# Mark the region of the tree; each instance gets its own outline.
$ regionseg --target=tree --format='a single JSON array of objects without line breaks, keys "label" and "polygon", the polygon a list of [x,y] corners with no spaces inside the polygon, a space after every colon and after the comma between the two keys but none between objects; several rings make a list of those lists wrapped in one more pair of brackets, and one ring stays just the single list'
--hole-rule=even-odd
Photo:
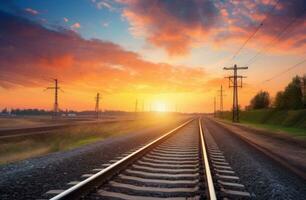
[{"label": "tree", "polygon": [[5,115],[9,113],[7,108],[5,108],[0,112]]},{"label": "tree", "polygon": [[278,91],[280,92],[277,92],[274,102],[274,107],[278,109],[285,109],[285,105],[284,96],[282,91]]},{"label": "tree", "polygon": [[302,81],[300,77],[298,76],[297,76],[292,79],[292,80],[287,86],[283,92],[278,92],[275,99],[274,104],[275,108],[280,109],[302,109],[304,106],[302,88]]},{"label": "tree", "polygon": [[268,92],[264,91],[261,91],[257,93],[252,99],[250,103],[250,108],[253,109],[261,109],[268,108],[270,104],[270,96]]},{"label": "tree", "polygon": [[303,96],[303,107],[306,108],[306,74],[302,77],[301,82],[301,88]]}]

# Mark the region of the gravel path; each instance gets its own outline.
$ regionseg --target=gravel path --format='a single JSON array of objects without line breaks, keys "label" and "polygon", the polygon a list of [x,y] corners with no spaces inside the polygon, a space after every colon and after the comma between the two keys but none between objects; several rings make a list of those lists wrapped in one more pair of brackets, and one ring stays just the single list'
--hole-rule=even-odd
[{"label": "gravel path", "polygon": [[53,189],[59,189],[66,188],[68,182],[78,180],[82,174],[88,173],[94,168],[99,168],[101,164],[106,163],[116,157],[138,146],[146,143],[178,125],[180,123],[172,123],[174,124],[162,125],[148,128],[130,133],[122,136],[112,137],[96,143],[72,150],[64,152],[59,152],[36,158],[30,159],[0,167],[0,200],[36,199],[40,198],[46,192]]},{"label": "gravel path", "polygon": [[216,123],[206,118],[205,119],[204,124],[212,135],[219,147],[224,153],[225,156],[232,167],[236,172],[240,178],[242,183],[247,187],[247,190],[255,194],[257,199],[290,199],[299,200],[306,199],[306,182],[297,176],[281,166],[279,164],[235,136],[227,130]]}]

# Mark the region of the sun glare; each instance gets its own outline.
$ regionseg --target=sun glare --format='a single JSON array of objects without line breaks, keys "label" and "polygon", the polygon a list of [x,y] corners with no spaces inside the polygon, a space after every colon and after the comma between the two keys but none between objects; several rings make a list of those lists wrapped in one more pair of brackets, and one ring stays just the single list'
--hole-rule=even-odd
[{"label": "sun glare", "polygon": [[154,110],[158,112],[166,112],[166,107],[165,103],[161,102],[157,102],[154,107],[156,108]]}]

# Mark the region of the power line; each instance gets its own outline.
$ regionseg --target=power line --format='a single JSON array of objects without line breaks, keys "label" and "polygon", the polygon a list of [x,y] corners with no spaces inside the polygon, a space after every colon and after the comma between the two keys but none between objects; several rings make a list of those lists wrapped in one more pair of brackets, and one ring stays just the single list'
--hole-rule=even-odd
[{"label": "power line", "polygon": [[236,58],[236,57],[240,52],[247,44],[256,34],[264,24],[264,22],[265,22],[267,18],[267,14],[272,12],[278,4],[279,2],[279,0],[276,0],[278,1],[274,4],[275,5],[268,10],[270,11],[267,11],[263,19],[260,23],[256,28],[255,30],[238,49],[234,54],[231,59],[232,60]]},{"label": "power line", "polygon": [[236,57],[244,47],[255,35],[263,25],[263,23],[260,23],[260,24],[255,30],[247,39],[237,51],[236,51],[231,59],[231,60],[236,58]]},{"label": "power line", "polygon": [[297,19],[297,16],[296,16],[280,31],[274,39],[258,51],[254,56],[249,59],[245,65],[250,65],[254,63],[259,56],[264,54],[270,50],[274,45],[277,41],[281,39],[286,31],[292,26]]},{"label": "power line", "polygon": [[305,59],[297,63],[283,71],[276,75],[262,82],[265,83],[263,82],[268,82],[276,78],[277,78],[282,75],[295,68],[306,62],[306,57]]}]

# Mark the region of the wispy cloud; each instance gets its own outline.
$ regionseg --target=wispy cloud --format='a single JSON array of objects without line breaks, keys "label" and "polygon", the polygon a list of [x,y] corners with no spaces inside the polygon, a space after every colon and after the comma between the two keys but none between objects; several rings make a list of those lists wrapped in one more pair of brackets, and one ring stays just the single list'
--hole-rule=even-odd
[{"label": "wispy cloud", "polygon": [[65,17],[64,16],[63,21],[67,23],[69,20],[69,19]]},{"label": "wispy cloud", "polygon": [[40,13],[38,11],[31,8],[25,8],[24,10],[28,13],[32,15],[37,15]]},{"label": "wispy cloud", "polygon": [[104,8],[109,10],[110,11],[114,11],[115,9],[113,6],[111,1],[103,0],[92,0],[92,1],[96,6],[98,9],[104,9]]},{"label": "wispy cloud", "polygon": [[110,23],[108,22],[103,22],[100,24],[104,27],[108,27]]}]

